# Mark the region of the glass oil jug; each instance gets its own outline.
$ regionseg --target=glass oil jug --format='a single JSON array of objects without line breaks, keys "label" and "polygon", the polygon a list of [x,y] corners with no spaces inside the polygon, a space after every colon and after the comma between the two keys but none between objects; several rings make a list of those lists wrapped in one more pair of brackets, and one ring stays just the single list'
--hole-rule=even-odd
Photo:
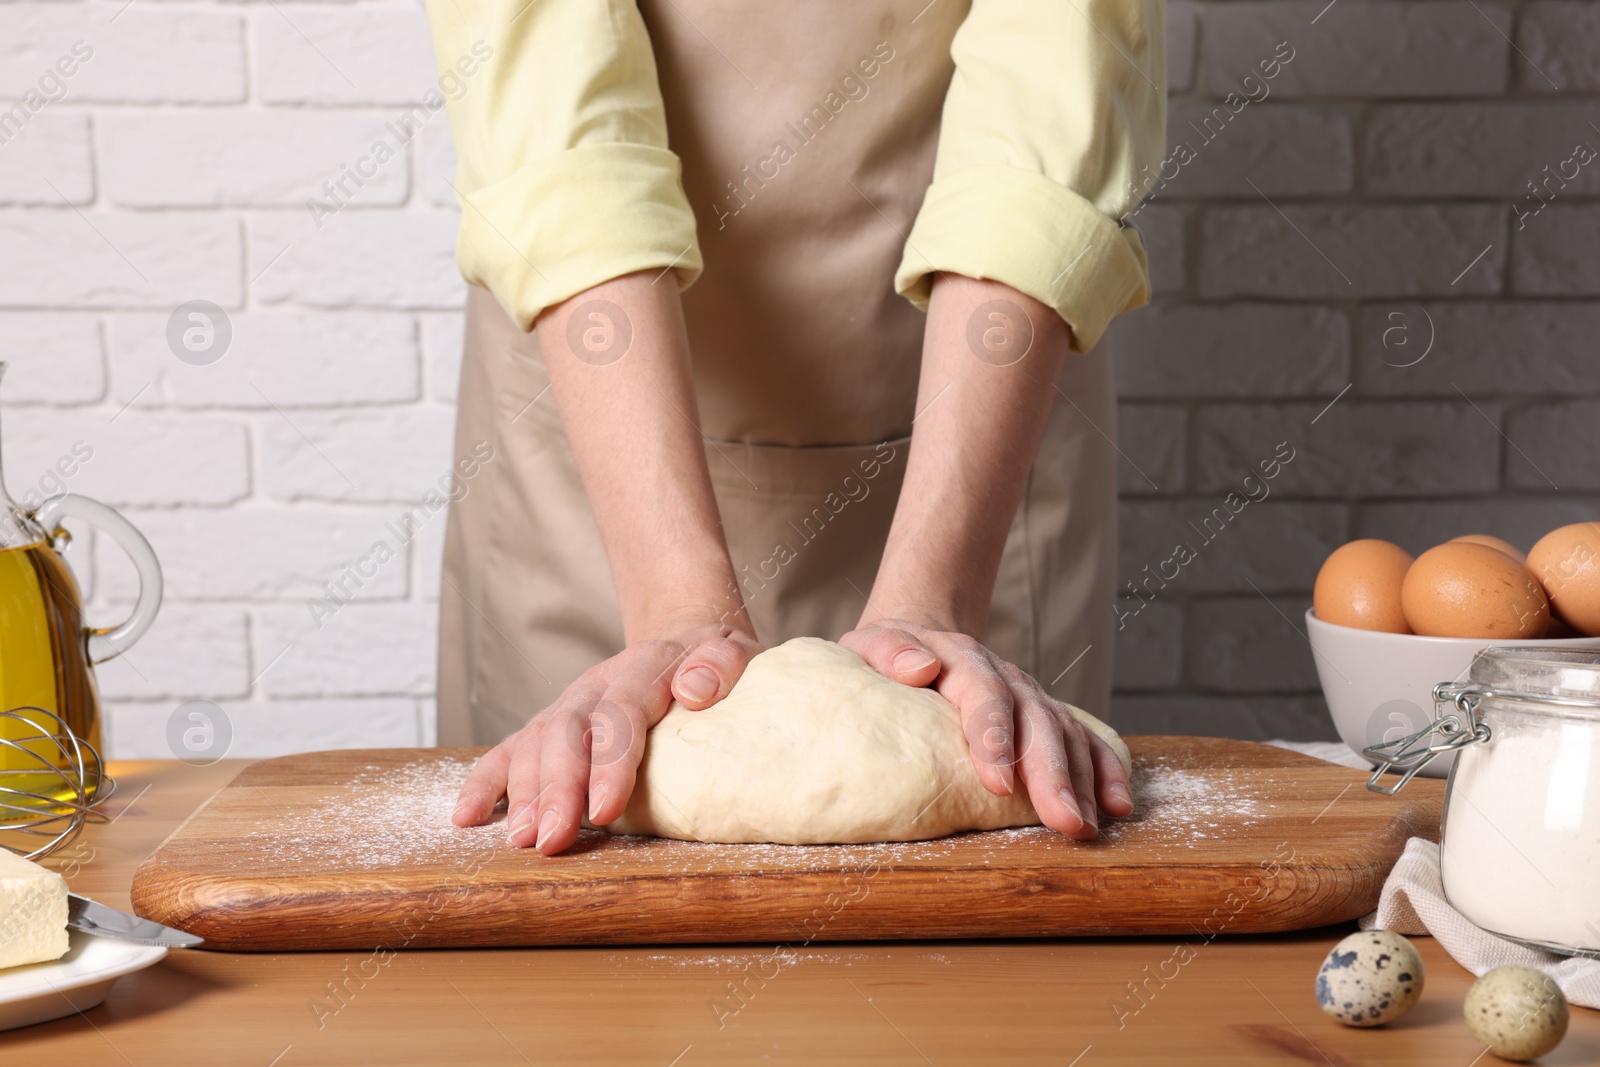
[{"label": "glass oil jug", "polygon": [[[153,623],[162,595],[162,577],[153,549],[129,522],[109,507],[72,494],[50,498],[34,510],[23,509],[9,495],[0,476],[0,824],[25,818],[85,796],[91,801],[101,786],[99,763],[95,761],[95,778],[77,785],[62,776],[71,772],[59,737],[63,723],[75,738],[103,752],[100,708],[92,667],[125,651]],[[131,558],[139,575],[140,595],[128,619],[116,627],[97,629],[85,625],[78,585],[60,553],[70,539],[60,523],[69,518],[81,519],[111,537]],[[0,379],[7,365],[0,361]]]}]

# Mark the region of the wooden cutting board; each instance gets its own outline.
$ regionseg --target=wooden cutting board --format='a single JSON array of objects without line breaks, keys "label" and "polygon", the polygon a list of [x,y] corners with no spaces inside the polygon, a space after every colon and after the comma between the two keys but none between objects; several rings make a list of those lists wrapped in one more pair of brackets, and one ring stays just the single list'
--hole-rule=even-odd
[{"label": "wooden cutting board", "polygon": [[570,852],[551,858],[505,846],[501,822],[465,831],[448,824],[457,788],[479,749],[383,749],[311,753],[255,762],[209,800],[140,866],[131,891],[138,914],[204,936],[208,948],[255,951],[617,943],[770,942],[829,940],[1154,934],[1201,936],[1305,929],[1349,920],[1374,908],[1385,877],[1411,835],[1437,838],[1443,781],[1416,779],[1394,798],[1365,790],[1366,774],[1272,746],[1209,737],[1127,737],[1135,762],[1135,815],[1108,823],[1095,843],[1076,843],[1041,828],[971,833],[928,842],[841,846],[711,845],[585,832]]}]

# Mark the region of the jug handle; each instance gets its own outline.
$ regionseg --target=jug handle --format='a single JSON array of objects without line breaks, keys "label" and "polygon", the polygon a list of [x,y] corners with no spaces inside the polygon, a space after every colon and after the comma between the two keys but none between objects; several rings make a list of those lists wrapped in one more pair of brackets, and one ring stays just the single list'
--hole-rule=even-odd
[{"label": "jug handle", "polygon": [[163,576],[154,550],[141,533],[121,515],[109,506],[75,494],[67,494],[48,500],[37,509],[33,517],[53,540],[63,518],[79,518],[109,535],[123,549],[135,566],[139,579],[139,595],[131,613],[120,625],[107,628],[88,628],[88,657],[91,664],[105,662],[125,651],[147,631],[155,619],[163,594]]}]

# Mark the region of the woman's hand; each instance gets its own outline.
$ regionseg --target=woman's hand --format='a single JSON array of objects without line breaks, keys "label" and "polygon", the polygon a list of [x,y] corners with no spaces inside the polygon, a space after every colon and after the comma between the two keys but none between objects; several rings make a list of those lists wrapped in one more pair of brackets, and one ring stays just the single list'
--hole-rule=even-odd
[{"label": "woman's hand", "polygon": [[511,844],[555,855],[575,841],[586,806],[592,823],[605,826],[622,812],[633,789],[647,731],[665,715],[674,696],[698,711],[727,695],[751,658],[761,650],[739,592],[706,465],[678,286],[654,284],[660,274],[652,269],[605,281],[541,312],[535,325],[557,403],[605,549],[620,607],[626,648],[589,670],[523,728],[486,754],[471,771],[452,820],[459,826],[482,825],[504,797]]},{"label": "woman's hand", "polygon": [[514,847],[533,845],[546,856],[562,851],[575,842],[585,809],[592,824],[605,825],[621,814],[632,792],[648,729],[663,718],[674,697],[693,710],[703,710],[726,696],[761,646],[752,633],[713,621],[658,638],[635,641],[620,653],[589,669],[554,702],[477,762],[462,790],[451,821],[463,827],[486,823],[501,798],[507,800],[509,840]]},{"label": "woman's hand", "polygon": [[[982,642],[998,568],[1072,343],[1071,329],[1053,309],[1003,283],[938,274],[930,300],[908,465],[882,561],[857,628],[840,640],[886,676],[910,685],[933,688],[958,707],[978,778],[993,794],[1011,795],[1021,780],[1044,825],[1074,838],[1089,839],[1098,835],[1097,804],[1111,815],[1127,815],[1133,808],[1128,779],[1115,753],[1029,675],[990,651]],[[1108,500],[1084,502],[1086,506],[1115,506]]]},{"label": "woman's hand", "polygon": [[1044,825],[1080,841],[1094,838],[1098,831],[1096,803],[1112,816],[1125,816],[1133,810],[1128,777],[1116,753],[1028,674],[995,654],[975,638],[940,623],[924,624],[901,618],[875,618],[842,637],[840,643],[856,652],[883,675],[908,685],[933,688],[960,709],[964,732],[979,780],[992,794],[1012,795],[1019,777]]}]

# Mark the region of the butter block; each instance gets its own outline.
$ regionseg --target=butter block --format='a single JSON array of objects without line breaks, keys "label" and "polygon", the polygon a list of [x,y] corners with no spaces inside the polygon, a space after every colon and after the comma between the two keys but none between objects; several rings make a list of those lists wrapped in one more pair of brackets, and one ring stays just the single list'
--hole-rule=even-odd
[{"label": "butter block", "polygon": [[59,959],[69,948],[67,927],[68,909],[68,888],[61,875],[0,848],[0,969]]}]

